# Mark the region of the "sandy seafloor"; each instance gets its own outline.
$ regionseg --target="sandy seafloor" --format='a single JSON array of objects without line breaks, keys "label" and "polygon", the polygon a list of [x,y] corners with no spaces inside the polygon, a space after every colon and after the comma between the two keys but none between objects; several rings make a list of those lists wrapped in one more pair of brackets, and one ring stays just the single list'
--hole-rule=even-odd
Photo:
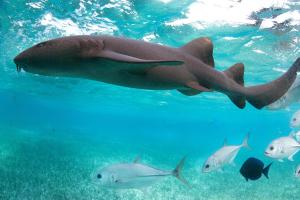
[{"label": "sandy seafloor", "polygon": [[[129,1],[97,1],[87,0],[62,2],[53,0],[29,1],[15,0],[17,1],[0,0],[0,103],[0,199],[7,200],[132,200],[136,199],[175,200],[225,200],[229,199],[258,200],[289,200],[300,199],[300,181],[293,176],[296,165],[300,163],[300,155],[296,155],[294,162],[286,161],[282,163],[266,158],[263,153],[266,147],[272,139],[289,134],[291,130],[289,123],[292,114],[299,108],[299,104],[294,104],[288,108],[277,111],[264,110],[256,110],[248,104],[245,110],[239,110],[223,95],[219,93],[201,94],[194,97],[186,97],[175,91],[153,91],[130,89],[92,81],[78,79],[43,77],[22,72],[18,74],[12,60],[17,53],[40,41],[61,36],[81,34],[105,34],[128,37],[178,47],[197,37],[209,36],[215,44],[214,54],[217,70],[223,70],[238,62],[244,62],[246,67],[245,78],[247,86],[267,82],[282,74],[300,54],[299,15],[299,1],[293,1],[228,1],[177,1],[173,0]],[[96,183],[94,175],[96,170],[114,163],[132,162],[137,156],[141,156],[141,162],[166,170],[172,170],[185,154],[187,158],[182,174],[190,184],[191,189],[172,177],[168,177],[144,191],[136,190],[109,190],[101,187]],[[202,164],[215,150],[221,147],[226,137],[229,144],[240,144],[244,137],[250,131],[250,142],[251,150],[242,149],[233,166],[226,166],[222,172],[201,173]],[[260,159],[266,164],[274,162],[270,170],[270,180],[264,177],[254,182],[247,182],[239,173],[240,166],[250,155]]]}]

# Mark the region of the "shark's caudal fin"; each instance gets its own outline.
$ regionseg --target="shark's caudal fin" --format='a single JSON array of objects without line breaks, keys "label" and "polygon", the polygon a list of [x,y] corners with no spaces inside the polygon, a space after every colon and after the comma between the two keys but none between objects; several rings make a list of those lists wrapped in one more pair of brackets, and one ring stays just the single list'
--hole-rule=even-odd
[{"label": "shark's caudal fin", "polygon": [[188,182],[181,176],[181,172],[185,162],[186,157],[183,157],[177,165],[175,169],[172,171],[172,175],[175,176],[179,180],[188,186],[189,186]]},{"label": "shark's caudal fin", "polygon": [[201,37],[193,40],[180,48],[183,52],[187,53],[199,59],[208,65],[212,67],[214,67],[213,49],[213,45],[211,40],[209,38],[205,37]]},{"label": "shark's caudal fin", "polygon": [[[230,78],[234,80],[235,82],[241,86],[244,86],[244,65],[241,63],[237,63],[228,69],[224,71],[225,75],[226,75]],[[239,95],[231,93],[227,95],[233,103],[240,108],[244,108],[246,104],[244,95]]]},{"label": "shark's caudal fin", "polygon": [[297,73],[300,69],[300,56],[293,64],[286,73],[285,72],[282,76],[275,80],[269,83],[265,84],[246,88],[245,96],[247,101],[255,107],[259,109],[274,102],[283,96],[287,91],[293,83],[296,77]]}]

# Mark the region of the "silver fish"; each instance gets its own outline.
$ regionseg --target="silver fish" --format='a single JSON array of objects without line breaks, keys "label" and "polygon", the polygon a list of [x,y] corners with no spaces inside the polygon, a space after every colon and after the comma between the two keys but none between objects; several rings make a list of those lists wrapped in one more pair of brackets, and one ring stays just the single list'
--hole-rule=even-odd
[{"label": "silver fish", "polygon": [[282,162],[284,158],[286,158],[291,161],[293,161],[293,157],[300,149],[300,143],[294,138],[294,134],[292,132],[289,136],[281,137],[274,140],[269,144],[265,151],[265,155],[272,158],[277,159]]},{"label": "silver fish", "polygon": [[293,128],[299,128],[300,126],[300,110],[298,110],[298,111],[294,113],[290,121],[290,126]]},{"label": "silver fish", "polygon": [[185,156],[178,164],[174,170],[167,171],[158,169],[138,162],[137,160],[131,163],[126,163],[114,164],[106,167],[98,171],[94,177],[96,180],[102,187],[118,189],[140,189],[148,187],[161,180],[169,176],[173,176],[177,178],[184,183],[187,184],[187,182],[181,175],[181,171],[183,167],[185,160]]},{"label": "silver fish", "polygon": [[250,148],[249,147],[248,143],[249,135],[248,133],[241,145],[227,145],[225,141],[224,144],[224,146],[218,150],[207,159],[203,166],[202,171],[203,173],[207,173],[215,170],[220,169],[225,165],[228,164],[233,163],[233,162],[241,148],[246,147]]}]

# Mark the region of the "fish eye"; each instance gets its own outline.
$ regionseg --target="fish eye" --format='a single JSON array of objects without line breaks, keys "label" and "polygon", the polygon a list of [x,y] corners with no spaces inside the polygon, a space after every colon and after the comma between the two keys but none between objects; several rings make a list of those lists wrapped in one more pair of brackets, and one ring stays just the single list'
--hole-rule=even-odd
[{"label": "fish eye", "polygon": [[44,42],[37,44],[36,47],[42,47],[46,45],[46,42]]},{"label": "fish eye", "polygon": [[300,174],[300,170],[299,169],[298,174]]},{"label": "fish eye", "polygon": [[293,118],[293,121],[296,121],[296,118]]},{"label": "fish eye", "polygon": [[99,173],[97,176],[98,179],[101,179],[102,177],[101,173],[100,175]]},{"label": "fish eye", "polygon": [[272,151],[273,149],[274,151],[274,147],[272,145],[269,149]]},{"label": "fish eye", "polygon": [[206,169],[210,167],[210,165],[208,164],[206,165],[205,166]]}]

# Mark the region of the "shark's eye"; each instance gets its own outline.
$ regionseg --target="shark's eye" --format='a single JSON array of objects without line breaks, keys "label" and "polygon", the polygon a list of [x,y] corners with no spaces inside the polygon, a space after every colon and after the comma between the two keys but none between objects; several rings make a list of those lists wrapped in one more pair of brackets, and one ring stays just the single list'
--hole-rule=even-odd
[{"label": "shark's eye", "polygon": [[300,170],[299,169],[298,174],[300,174]]},{"label": "shark's eye", "polygon": [[274,147],[272,145],[269,149],[272,151],[273,149],[274,151]]},{"label": "shark's eye", "polygon": [[46,42],[44,42],[37,44],[36,47],[42,47],[46,45]]},{"label": "shark's eye", "polygon": [[210,167],[210,165],[208,164],[206,165],[205,166],[206,169]]},{"label": "shark's eye", "polygon": [[296,118],[293,118],[293,121],[296,121]]},{"label": "shark's eye", "polygon": [[99,173],[97,176],[98,179],[101,179],[102,177],[101,173],[100,175]]}]

